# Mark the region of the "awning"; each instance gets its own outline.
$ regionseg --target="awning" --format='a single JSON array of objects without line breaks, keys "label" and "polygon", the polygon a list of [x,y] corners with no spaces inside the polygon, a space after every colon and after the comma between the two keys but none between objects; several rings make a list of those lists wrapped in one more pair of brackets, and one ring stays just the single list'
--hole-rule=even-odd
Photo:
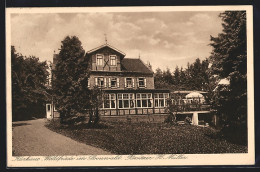
[{"label": "awning", "polygon": [[190,93],[184,97],[187,99],[192,98],[203,98],[205,97],[201,94],[197,92],[193,92],[191,93]]}]

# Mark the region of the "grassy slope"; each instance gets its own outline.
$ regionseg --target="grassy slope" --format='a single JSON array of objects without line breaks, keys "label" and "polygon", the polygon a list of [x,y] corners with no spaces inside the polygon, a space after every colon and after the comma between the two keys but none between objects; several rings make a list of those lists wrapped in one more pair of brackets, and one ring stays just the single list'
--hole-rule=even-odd
[{"label": "grassy slope", "polygon": [[243,153],[247,152],[247,147],[230,143],[223,139],[216,137],[215,131],[212,129],[189,125],[168,126],[165,124],[137,123],[133,124],[128,124],[121,122],[113,123],[111,122],[102,124],[108,127],[97,129],[91,129],[83,128],[79,129],[71,128],[65,128],[60,126],[58,121],[51,121],[46,126],[50,129],[80,142],[86,143],[86,144],[102,148],[116,154],[187,154],[220,153]]}]

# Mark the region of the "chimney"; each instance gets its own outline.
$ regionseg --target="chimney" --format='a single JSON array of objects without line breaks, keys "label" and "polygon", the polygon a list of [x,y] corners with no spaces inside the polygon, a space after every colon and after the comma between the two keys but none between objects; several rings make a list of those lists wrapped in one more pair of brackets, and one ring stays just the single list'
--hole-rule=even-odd
[{"label": "chimney", "polygon": [[149,61],[147,61],[147,66],[151,71],[152,69],[152,67]]}]

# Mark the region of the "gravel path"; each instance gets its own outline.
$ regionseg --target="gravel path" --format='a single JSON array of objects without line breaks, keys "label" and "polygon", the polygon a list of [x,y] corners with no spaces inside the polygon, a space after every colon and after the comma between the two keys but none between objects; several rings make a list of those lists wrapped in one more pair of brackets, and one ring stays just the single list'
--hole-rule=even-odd
[{"label": "gravel path", "polygon": [[111,153],[95,147],[80,143],[71,139],[67,137],[54,132],[48,129],[44,126],[46,119],[39,119],[35,120],[14,122],[13,123],[13,132],[12,130],[13,138],[13,156],[47,156],[70,155],[107,155]]}]

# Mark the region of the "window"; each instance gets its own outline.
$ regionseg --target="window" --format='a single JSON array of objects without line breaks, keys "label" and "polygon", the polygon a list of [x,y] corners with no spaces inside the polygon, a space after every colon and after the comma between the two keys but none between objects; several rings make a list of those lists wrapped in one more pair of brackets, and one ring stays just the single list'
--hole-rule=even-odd
[{"label": "window", "polygon": [[145,87],[146,87],[146,79],[144,78],[138,78],[138,83],[139,87],[142,87],[140,88]]},{"label": "window", "polygon": [[97,60],[96,64],[100,66],[104,65],[103,64],[103,55],[97,55],[97,59],[96,62]]},{"label": "window", "polygon": [[126,93],[124,94],[118,94],[118,102],[119,108],[132,108],[136,107],[134,105],[134,94],[130,93]]},{"label": "window", "polygon": [[57,111],[55,104],[54,106],[54,111]]},{"label": "window", "polygon": [[154,93],[155,107],[166,107],[167,105],[167,99],[169,98],[169,94],[167,93],[156,93],[155,95]]},{"label": "window", "polygon": [[110,83],[110,87],[112,88],[116,88],[117,86],[117,78],[111,78]]},{"label": "window", "polygon": [[106,78],[100,77],[96,78],[95,79],[95,85],[101,87],[105,87],[106,85]]},{"label": "window", "polygon": [[132,86],[132,78],[126,78],[126,86],[127,88],[131,88]]},{"label": "window", "polygon": [[48,111],[50,111],[50,107],[52,106],[48,105],[47,106]]},{"label": "window", "polygon": [[110,65],[112,66],[116,66],[116,56],[110,56]]},{"label": "window", "polygon": [[137,94],[136,97],[137,95],[136,99],[136,103],[137,107],[152,107],[152,100],[153,102],[152,98],[152,94],[150,93],[143,93],[141,94]]},{"label": "window", "polygon": [[104,98],[103,108],[111,109],[115,109],[116,107],[116,103],[115,105],[116,101],[116,97],[115,94],[106,94],[105,93]]}]

